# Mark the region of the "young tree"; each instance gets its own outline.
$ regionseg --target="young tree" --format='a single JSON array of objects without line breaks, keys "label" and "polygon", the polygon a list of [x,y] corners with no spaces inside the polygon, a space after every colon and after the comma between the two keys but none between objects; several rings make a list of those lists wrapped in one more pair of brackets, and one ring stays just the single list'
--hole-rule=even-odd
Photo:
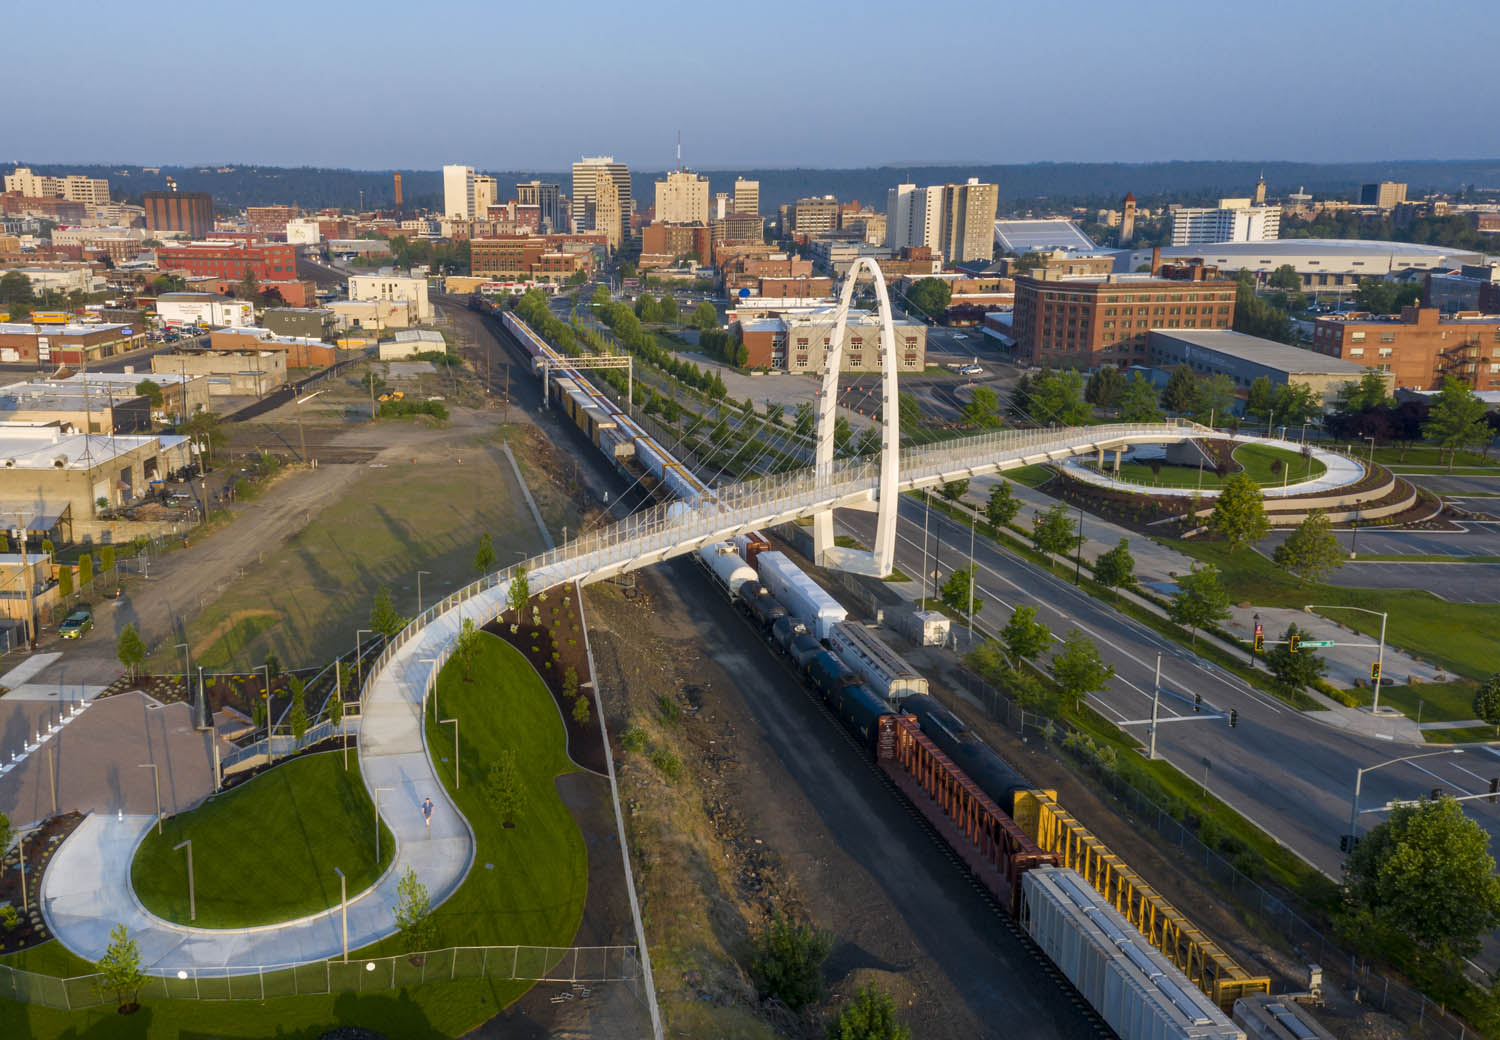
[{"label": "young tree", "polygon": [[480,536],[473,561],[473,566],[476,572],[482,575],[487,573],[493,568],[496,559],[491,536],[487,531]]},{"label": "young tree", "polygon": [[1111,408],[1125,390],[1126,380],[1120,369],[1113,365],[1105,365],[1095,371],[1088,380],[1085,391],[1085,399],[1088,403],[1101,408]]},{"label": "young tree", "polygon": [[1051,664],[1054,679],[1066,701],[1076,704],[1089,693],[1102,690],[1115,675],[1114,667],[1104,664],[1094,643],[1076,627],[1069,631],[1061,649],[1054,655]]},{"label": "young tree", "polygon": [[993,390],[987,386],[979,385],[972,389],[969,401],[965,403],[959,414],[959,421],[962,425],[981,429],[1001,426],[1001,420],[998,413],[999,401]]},{"label": "young tree", "polygon": [[712,303],[704,301],[699,303],[693,314],[692,324],[700,330],[718,329],[719,324],[719,313]]},{"label": "young tree", "polygon": [[304,704],[299,701],[295,701],[289,711],[288,720],[294,738],[295,746],[299,747],[309,727],[309,720],[307,711]]},{"label": "young tree", "polygon": [[398,883],[398,905],[393,909],[396,925],[404,943],[410,952],[421,952],[427,950],[435,940],[436,928],[432,915],[428,890],[418,877],[415,869],[409,867]]},{"label": "young tree", "polygon": [[758,937],[751,972],[759,990],[766,995],[776,998],[796,1013],[820,999],[823,993],[822,968],[832,948],[832,939],[809,925],[796,925],[779,915],[774,916],[767,929]]},{"label": "young tree", "polygon": [[1269,421],[1275,411],[1275,398],[1276,388],[1268,377],[1260,376],[1253,381],[1248,391],[1245,408],[1246,414],[1262,421]]},{"label": "young tree", "polygon": [[1224,482],[1207,525],[1221,534],[1232,549],[1240,549],[1264,537],[1269,529],[1269,523],[1263,510],[1261,490],[1254,480],[1244,471],[1231,476]]},{"label": "young tree", "polygon": [[897,1021],[895,1003],[889,995],[871,986],[859,987],[854,1000],[844,1003],[836,1017],[825,1026],[825,1040],[911,1040],[911,1031]]},{"label": "young tree", "polygon": [[942,497],[954,502],[960,501],[969,489],[970,481],[967,477],[944,483],[938,488]]},{"label": "young tree", "polygon": [[1387,384],[1381,373],[1374,369],[1367,369],[1358,381],[1345,384],[1339,395],[1338,408],[1340,412],[1354,414],[1388,406],[1392,402],[1387,392]]},{"label": "young tree", "polygon": [[1326,664],[1319,655],[1301,646],[1296,654],[1290,652],[1290,640],[1295,635],[1305,640],[1311,633],[1292,623],[1282,635],[1281,641],[1271,646],[1265,655],[1266,663],[1272,674],[1275,686],[1284,696],[1292,697],[1326,673]]},{"label": "young tree", "polygon": [[471,670],[473,661],[478,652],[482,635],[472,618],[464,617],[461,623],[460,629],[454,641],[454,655],[461,661],[465,681],[471,681]]},{"label": "young tree", "polygon": [[1475,444],[1487,445],[1493,433],[1485,420],[1485,405],[1470,388],[1455,377],[1449,376],[1444,379],[1442,388],[1432,400],[1427,422],[1423,430],[1424,434],[1449,453],[1449,469],[1453,467],[1457,452]]},{"label": "young tree", "polygon": [[73,569],[68,566],[63,566],[58,569],[58,578],[59,596],[65,600],[72,595],[74,586],[73,577]]},{"label": "young tree", "polygon": [[998,478],[993,486],[985,507],[986,518],[991,525],[998,530],[1010,524],[1020,509],[1022,503],[1013,495],[1009,482]]},{"label": "young tree", "polygon": [[1162,414],[1158,406],[1158,392],[1149,381],[1137,371],[1124,386],[1118,400],[1118,417],[1122,422],[1154,422],[1162,420]]},{"label": "young tree", "polygon": [[527,791],[516,760],[514,749],[501,750],[499,760],[490,765],[486,782],[485,795],[506,828],[514,828],[516,816],[525,808]]},{"label": "young tree", "polygon": [[1060,425],[1079,425],[1091,418],[1091,408],[1082,400],[1083,380],[1081,373],[1075,370],[1055,370],[1045,369],[1034,377],[1031,383],[1029,399],[1029,411],[1031,418],[1041,423],[1055,422]]},{"label": "young tree", "polygon": [[1177,413],[1195,413],[1198,396],[1198,382],[1191,368],[1184,364],[1173,369],[1167,383],[1160,394],[1160,405],[1169,411]]},{"label": "young tree", "polygon": [[135,389],[136,394],[146,398],[150,407],[157,409],[163,408],[164,402],[164,395],[161,385],[148,378],[142,380],[136,384]]},{"label": "young tree", "polygon": [[[952,609],[961,612],[966,612],[969,607],[970,588],[973,581],[973,567],[956,568],[939,591],[939,600]],[[983,601],[976,594],[973,600],[973,609],[976,613],[982,609]]]},{"label": "young tree", "polygon": [[103,956],[96,964],[101,987],[114,995],[122,1013],[131,1013],[138,1007],[137,997],[146,980],[144,975],[142,959],[136,942],[128,937],[126,926],[122,923],[114,926],[110,934],[110,942]]},{"label": "young tree", "polygon": [[1125,587],[1134,584],[1134,561],[1129,549],[1129,543],[1127,538],[1122,537],[1116,546],[1100,555],[1095,562],[1094,567],[1095,579],[1107,588]]},{"label": "young tree", "polygon": [[1065,503],[1059,502],[1045,512],[1036,514],[1034,518],[1032,539],[1035,546],[1040,552],[1062,556],[1076,548],[1076,527]]},{"label": "young tree", "polygon": [[800,402],[795,407],[793,429],[795,433],[805,436],[811,435],[816,421],[816,416],[812,405],[807,402]]},{"label": "young tree", "polygon": [[392,638],[404,628],[406,621],[395,609],[388,589],[382,587],[375,596],[369,620],[369,627],[376,633]]},{"label": "young tree", "polygon": [[147,649],[133,624],[127,624],[121,632],[117,640],[117,658],[129,671],[131,678],[135,677],[139,666],[143,663],[147,655]]},{"label": "young tree", "polygon": [[1479,950],[1481,937],[1500,924],[1500,878],[1495,877],[1495,862],[1488,852],[1489,837],[1480,824],[1468,818],[1456,800],[1447,797],[1398,807],[1358,843],[1345,864],[1344,897],[1346,926],[1375,938],[1400,937],[1448,965]]},{"label": "young tree", "polygon": [[926,317],[938,320],[945,314],[951,299],[951,286],[942,279],[928,277],[919,279],[906,294],[906,298],[913,308]]},{"label": "young tree", "polygon": [[1178,589],[1169,608],[1169,617],[1173,622],[1190,628],[1194,644],[1197,630],[1211,626],[1228,619],[1231,615],[1228,592],[1222,582],[1218,569],[1210,564],[1205,564],[1178,578]]},{"label": "young tree", "polygon": [[914,393],[907,391],[899,391],[898,396],[898,419],[900,429],[904,432],[909,430],[914,431],[921,425],[924,417],[922,409],[918,400]]},{"label": "young tree", "polygon": [[1234,381],[1227,375],[1220,373],[1208,377],[1199,381],[1191,413],[1194,419],[1205,424],[1215,423],[1231,414],[1235,397]]},{"label": "young tree", "polygon": [[579,693],[579,680],[577,670],[570,666],[565,671],[562,682],[562,690],[565,701],[572,701]]},{"label": "young tree", "polygon": [[91,587],[94,575],[93,556],[85,551],[79,558],[78,568],[80,585],[85,588]]},{"label": "young tree", "polygon": [[1052,644],[1052,633],[1048,627],[1037,619],[1037,608],[1023,605],[1015,607],[1009,620],[1000,633],[1000,642],[1013,668],[1018,668],[1021,662],[1039,657]]},{"label": "young tree", "polygon": [[[324,717],[332,726],[335,733],[339,732],[344,715],[344,702],[341,695],[336,691],[329,694],[324,712]],[[347,748],[347,734],[345,734],[345,744]],[[346,684],[343,689],[349,689]]]},{"label": "young tree", "polygon": [[106,544],[100,549],[101,569],[102,573],[108,574],[114,571],[116,566],[116,552],[115,547],[111,544]]},{"label": "young tree", "polygon": [[212,412],[200,411],[188,417],[178,424],[177,433],[186,437],[204,451],[207,460],[211,461],[214,455],[224,449],[228,442],[228,436],[220,425],[218,416]]},{"label": "young tree", "polygon": [[1500,733],[1500,674],[1493,674],[1476,691],[1473,701],[1473,710],[1475,717],[1497,727],[1497,733]]},{"label": "young tree", "polygon": [[672,324],[678,324],[680,316],[680,309],[677,299],[671,293],[667,293],[659,300],[658,307],[659,320]]},{"label": "young tree", "polygon": [[1315,582],[1342,565],[1343,550],[1323,511],[1314,509],[1293,531],[1284,542],[1274,550],[1273,559],[1275,563],[1306,581]]},{"label": "young tree", "polygon": [[266,669],[268,677],[271,679],[279,678],[283,672],[283,667],[278,654],[273,650],[267,650],[263,658],[263,663]]},{"label": "young tree", "polygon": [[572,716],[575,722],[580,726],[587,725],[591,718],[591,702],[589,697],[585,695],[576,698],[573,703]]}]

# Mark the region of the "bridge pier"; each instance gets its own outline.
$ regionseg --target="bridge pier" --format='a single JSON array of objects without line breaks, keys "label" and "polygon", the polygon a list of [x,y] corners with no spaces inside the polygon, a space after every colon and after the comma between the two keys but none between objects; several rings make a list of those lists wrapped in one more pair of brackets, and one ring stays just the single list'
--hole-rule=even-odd
[{"label": "bridge pier", "polygon": [[1125,449],[1121,448],[1114,449],[1113,472],[1117,477],[1120,472],[1122,459]]}]

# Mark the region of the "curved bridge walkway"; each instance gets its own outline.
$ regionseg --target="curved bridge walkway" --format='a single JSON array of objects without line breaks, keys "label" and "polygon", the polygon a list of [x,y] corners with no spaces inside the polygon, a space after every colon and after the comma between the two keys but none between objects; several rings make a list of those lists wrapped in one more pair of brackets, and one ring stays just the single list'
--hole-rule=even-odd
[{"label": "curved bridge walkway", "polygon": [[[356,949],[393,933],[397,880],[409,868],[415,869],[435,905],[455,892],[473,863],[473,834],[437,779],[426,749],[422,718],[426,697],[464,616],[482,625],[502,613],[514,568],[490,575],[449,596],[412,621],[375,662],[362,707],[359,754],[363,776],[396,840],[398,849],[392,865],[374,886],[349,898],[349,949]],[[143,910],[128,880],[134,850],[153,822],[149,816],[114,818],[95,814],[62,844],[47,868],[42,887],[42,910],[54,935],[72,951],[92,961],[103,955],[113,925],[124,922],[151,974],[250,971],[336,957],[341,951],[339,908],[296,921],[241,930],[208,930],[172,924]],[[718,488],[709,502],[659,505],[523,563],[533,594],[563,583],[585,583],[654,564],[739,533],[836,508],[862,506],[875,501],[879,477],[879,459],[841,460],[823,473],[806,470]],[[1139,443],[1167,443],[1201,435],[1205,429],[1187,421],[1031,430],[1007,430],[901,451],[899,490],[907,491],[962,478]],[[429,837],[418,809],[425,796],[437,805]]]}]

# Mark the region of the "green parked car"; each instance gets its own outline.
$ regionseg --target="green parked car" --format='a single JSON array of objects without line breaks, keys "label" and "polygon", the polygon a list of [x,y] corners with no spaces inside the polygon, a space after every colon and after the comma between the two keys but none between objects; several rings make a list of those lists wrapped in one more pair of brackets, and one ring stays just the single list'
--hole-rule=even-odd
[{"label": "green parked car", "polygon": [[81,637],[92,628],[93,620],[91,611],[85,607],[70,614],[61,625],[59,630],[61,637],[65,639]]}]

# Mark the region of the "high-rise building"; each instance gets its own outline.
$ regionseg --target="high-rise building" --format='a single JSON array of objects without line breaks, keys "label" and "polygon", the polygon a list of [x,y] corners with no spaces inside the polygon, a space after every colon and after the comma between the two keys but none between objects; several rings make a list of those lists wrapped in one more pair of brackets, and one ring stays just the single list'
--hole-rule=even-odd
[{"label": "high-rise building", "polygon": [[16,167],[13,173],[4,177],[4,190],[32,198],[59,198],[92,206],[107,205],[110,200],[108,180],[69,175],[60,178],[34,174],[29,168]]},{"label": "high-rise building", "polygon": [[1218,207],[1182,207],[1172,212],[1172,246],[1238,242],[1274,241],[1278,239],[1281,211],[1279,206],[1253,206],[1248,198],[1220,199]]},{"label": "high-rise building", "polygon": [[837,200],[832,194],[819,197],[810,197],[799,199],[789,206],[784,230],[784,234],[804,236],[818,234],[834,230],[838,227],[840,208]]},{"label": "high-rise building", "polygon": [[[628,231],[634,211],[630,174],[626,164],[617,162],[611,156],[585,157],[573,165],[571,211],[573,231],[597,230],[605,233],[612,248],[617,247]],[[614,197],[605,201],[606,215],[601,217],[599,213],[601,191]],[[607,188],[600,189],[601,183],[607,183]]]},{"label": "high-rise building", "polygon": [[759,190],[760,186],[758,180],[751,180],[740,178],[735,178],[732,211],[737,214],[759,215]]},{"label": "high-rise building", "polygon": [[1120,226],[1119,245],[1123,247],[1129,245],[1133,238],[1134,227],[1136,215],[1136,201],[1133,193],[1127,193],[1123,201]]},{"label": "high-rise building", "polygon": [[537,180],[517,185],[517,201],[519,206],[536,206],[539,211],[540,225],[543,232],[554,233],[564,231],[564,225],[560,186],[554,183],[547,183]]},{"label": "high-rise building", "polygon": [[902,184],[888,190],[885,245],[893,249],[911,246],[924,246],[937,250],[941,192],[933,189],[919,188],[913,184]]},{"label": "high-rise building", "polygon": [[990,258],[993,248],[993,229],[998,200],[998,185],[980,183],[977,178],[971,178],[964,184],[950,184],[921,188],[911,184],[900,185],[888,191],[885,243],[889,248],[926,247],[942,255],[948,263]]},{"label": "high-rise building", "polygon": [[498,203],[498,184],[495,177],[479,175],[474,177],[474,196],[472,218],[479,219],[487,217],[490,206]]},{"label": "high-rise building", "polygon": [[655,218],[656,222],[707,224],[709,219],[709,183],[708,179],[686,170],[675,170],[668,173],[665,179],[655,182]]},{"label": "high-rise building", "polygon": [[714,194],[712,203],[710,207],[710,216],[713,221],[722,220],[735,211],[728,193],[720,192]]},{"label": "high-rise building", "polygon": [[1375,206],[1381,209],[1391,209],[1406,200],[1407,184],[1403,182],[1380,182],[1361,185],[1359,203],[1365,206]]},{"label": "high-rise building", "polygon": [[214,206],[210,193],[170,191],[147,191],[143,198],[147,230],[185,232],[190,238],[197,239],[207,237],[214,229]]},{"label": "high-rise building", "polygon": [[444,201],[443,215],[450,218],[471,219],[475,218],[475,177],[473,168],[459,165],[444,165],[443,170],[443,179]]}]

